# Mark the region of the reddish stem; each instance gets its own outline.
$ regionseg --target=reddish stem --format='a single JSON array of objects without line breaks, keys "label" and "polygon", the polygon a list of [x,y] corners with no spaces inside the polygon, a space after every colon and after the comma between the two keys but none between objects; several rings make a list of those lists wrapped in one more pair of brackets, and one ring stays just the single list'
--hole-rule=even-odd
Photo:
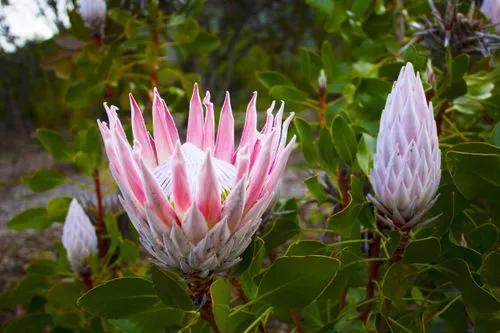
[{"label": "reddish stem", "polygon": [[326,90],[324,87],[320,87],[318,91],[319,105],[319,117],[320,125],[322,128],[326,126],[326,111],[327,109]]},{"label": "reddish stem", "polygon": [[[341,164],[338,170],[338,176],[337,180],[342,202],[342,209],[346,208],[351,200],[349,192],[350,190],[349,172],[348,169],[345,165]],[[342,288],[340,291],[338,303],[339,313],[344,309],[346,304],[347,290],[346,288]]]},{"label": "reddish stem", "polygon": [[86,291],[87,291],[93,288],[93,282],[90,269],[88,268],[84,268],[80,273],[80,277],[82,282],[84,286]]},{"label": "reddish stem", "polygon": [[[366,289],[365,302],[366,303],[362,309],[360,314],[360,318],[366,323],[367,320],[372,308],[373,303],[373,299],[375,292],[376,281],[377,281],[381,264],[381,260],[374,260],[369,262],[368,271],[368,281]],[[372,239],[370,246],[370,258],[375,259],[379,258],[380,252],[381,238],[379,234],[375,234]]]},{"label": "reddish stem", "polygon": [[293,322],[295,327],[295,331],[298,333],[304,333],[303,327],[302,326],[302,322],[300,316],[300,314],[294,309],[289,309],[289,314]]},{"label": "reddish stem", "polygon": [[98,237],[98,241],[99,257],[104,257],[108,251],[107,244],[106,230],[104,216],[103,204],[103,200],[101,188],[100,177],[99,170],[95,169],[93,174],[94,186],[96,196],[97,216],[96,226],[96,230]]},{"label": "reddish stem", "polygon": [[199,309],[200,313],[201,319],[205,320],[209,325],[213,333],[220,333],[220,331],[215,320],[212,307],[212,302],[210,293],[210,289],[213,279],[211,276],[207,277],[201,277],[195,274],[191,274],[186,276],[188,285],[190,292],[191,298],[194,304],[200,307]]}]

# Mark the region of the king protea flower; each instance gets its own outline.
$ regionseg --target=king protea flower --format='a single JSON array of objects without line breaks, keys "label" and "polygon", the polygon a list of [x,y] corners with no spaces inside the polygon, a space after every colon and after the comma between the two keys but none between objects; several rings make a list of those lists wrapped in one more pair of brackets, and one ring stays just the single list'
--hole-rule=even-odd
[{"label": "king protea flower", "polygon": [[90,220],[76,199],[73,199],[68,210],[63,228],[62,239],[62,243],[66,251],[71,268],[75,273],[79,273],[85,265],[86,261],[90,255],[97,253],[97,238],[95,230]]},{"label": "king protea flower", "polygon": [[211,273],[225,270],[236,263],[257,229],[263,215],[275,195],[277,184],[284,170],[295,141],[295,137],[287,144],[287,131],[293,115],[282,122],[284,104],[273,116],[274,102],[268,110],[266,122],[262,130],[257,132],[256,92],[248,105],[245,122],[239,146],[235,148],[234,123],[228,92],[222,107],[217,134],[215,130],[214,111],[208,91],[202,103],[196,84],[190,102],[186,141],[182,144],[172,116],[166,104],[155,89],[153,104],[153,135],[148,134],[141,111],[134,99],[130,94],[132,130],[134,138],[133,147],[129,145],[115,108],[105,106],[109,120],[109,128],[105,123],[98,121],[113,175],[120,188],[122,204],[140,235],[142,244],[157,261],[164,266],[179,269],[188,274],[207,276]]},{"label": "king protea flower", "polygon": [[78,12],[82,18],[83,22],[88,28],[92,29],[95,35],[102,35],[104,32],[105,23],[107,6],[105,0],[78,0]]},{"label": "king protea flower", "polygon": [[371,173],[371,180],[375,193],[375,197],[369,196],[376,206],[380,220],[393,227],[408,229],[417,224],[430,221],[423,221],[422,217],[432,206],[437,198],[436,194],[440,180],[441,153],[438,144],[436,125],[434,121],[432,103],[428,104],[419,75],[415,75],[412,64],[408,63],[401,71],[386,102],[381,118],[373,169]]}]

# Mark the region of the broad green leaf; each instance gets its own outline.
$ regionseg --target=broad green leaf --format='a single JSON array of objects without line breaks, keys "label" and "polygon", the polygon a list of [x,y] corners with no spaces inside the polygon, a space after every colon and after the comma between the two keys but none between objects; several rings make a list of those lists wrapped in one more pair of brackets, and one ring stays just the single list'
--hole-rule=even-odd
[{"label": "broad green leaf", "polygon": [[500,147],[500,122],[496,124],[491,134],[490,141],[493,144]]},{"label": "broad green leaf", "polygon": [[106,318],[121,318],[130,316],[142,312],[146,311],[159,302],[161,301],[156,294],[153,285],[150,281],[141,278],[129,277],[117,278],[106,282],[90,290],[78,299],[78,305],[93,314]]},{"label": "broad green leaf", "polygon": [[487,283],[493,286],[498,287],[500,286],[500,252],[493,251],[486,256],[482,264],[480,272],[482,277],[485,281]]},{"label": "broad green leaf", "polygon": [[28,177],[23,177],[23,183],[34,192],[40,192],[49,190],[60,185],[65,181],[65,175],[58,171],[53,169],[48,169],[43,168],[36,170],[33,174]]},{"label": "broad green leaf", "polygon": [[168,308],[161,306],[156,306],[154,307],[130,316],[125,319],[110,319],[108,320],[111,324],[120,329],[120,332],[129,333],[140,333],[144,332],[151,333],[177,332],[182,326],[182,324],[186,315],[182,310],[173,308]]},{"label": "broad green leaf", "polygon": [[284,85],[275,85],[270,90],[270,95],[274,98],[278,100],[282,100],[287,103],[291,103],[296,104],[307,106],[311,106],[311,103],[307,99],[307,94],[300,90],[292,86]]},{"label": "broad green leaf", "polygon": [[290,245],[286,252],[286,256],[295,256],[316,255],[328,255],[329,250],[322,242],[313,240],[304,240],[302,241],[298,241]]},{"label": "broad green leaf", "polygon": [[311,141],[313,137],[312,134],[312,127],[308,122],[303,119],[296,117],[294,121],[295,128],[299,136],[299,142],[303,152],[304,157],[309,165],[314,166],[317,164],[318,156],[316,149],[316,145]]},{"label": "broad green leaf", "polygon": [[333,144],[338,155],[345,163],[350,164],[354,159],[356,155],[357,145],[355,134],[350,124],[346,121],[344,117],[338,115],[333,120],[331,128],[331,132],[333,140]]},{"label": "broad green leaf", "polygon": [[475,200],[482,198],[489,200],[494,200],[500,197],[500,166],[500,148],[495,146],[484,143],[462,143],[454,146],[447,151],[446,158],[448,169],[456,186],[465,197],[471,200]]},{"label": "broad green leaf", "polygon": [[345,238],[350,238],[359,231],[360,223],[356,221],[359,214],[363,206],[362,204],[355,203],[351,200],[347,206],[344,209],[328,218],[327,224],[329,229],[336,233]]},{"label": "broad green leaf", "polygon": [[373,160],[373,156],[375,149],[375,145],[376,141],[374,137],[370,136],[369,134],[363,133],[361,138],[359,141],[357,148],[356,158],[359,166],[365,175],[369,176],[370,168],[371,170]]},{"label": "broad green leaf", "polygon": [[270,89],[275,86],[281,85],[288,86],[293,86],[292,82],[289,78],[282,74],[278,72],[274,71],[260,71],[262,72],[257,72],[256,76],[259,81],[266,89]]},{"label": "broad green leaf", "polygon": [[388,298],[392,301],[398,304],[402,303],[402,299],[410,289],[418,273],[415,268],[410,265],[405,264],[401,262],[397,262],[389,267],[382,281],[382,288],[384,296]]},{"label": "broad green leaf", "polygon": [[280,216],[273,221],[268,222],[265,227],[264,231],[262,235],[267,253],[299,234],[301,230],[298,224],[297,211],[297,204],[294,199],[290,199],[276,212]]},{"label": "broad green leaf", "polygon": [[192,303],[187,291],[185,284],[182,283],[178,275],[174,273],[166,271],[154,265],[151,269],[153,284],[158,295],[166,306],[169,307],[179,308],[185,310],[192,310]]},{"label": "broad green leaf", "polygon": [[403,257],[403,263],[432,263],[438,261],[441,255],[441,246],[438,238],[433,237],[427,238],[414,240],[410,242],[405,250]]},{"label": "broad green leaf", "polygon": [[8,221],[7,220],[6,224],[9,229],[16,230],[32,229],[39,230],[43,229],[49,226],[51,223],[47,215],[47,210],[42,207],[34,207],[21,212]]},{"label": "broad green leaf", "polygon": [[470,240],[470,247],[471,247],[479,252],[483,253],[491,250],[494,246],[498,244],[498,230],[496,226],[492,223],[485,223],[475,228],[467,235]]},{"label": "broad green leaf", "polygon": [[500,301],[491,294],[485,289],[479,286],[473,277],[469,268],[469,267],[465,261],[458,259],[452,259],[444,265],[447,270],[449,278],[460,291],[466,305],[471,308],[480,313],[493,313],[500,310]]},{"label": "broad green leaf", "polygon": [[67,145],[66,141],[58,132],[51,130],[41,128],[37,130],[37,135],[38,139],[43,147],[57,160],[61,161],[68,160],[70,156],[70,151]]},{"label": "broad green leaf", "polygon": [[324,256],[310,255],[312,256],[298,256],[282,257],[276,260],[272,265],[265,273],[260,283],[258,290],[258,298],[274,306],[290,308],[300,308],[307,305],[317,298],[321,294],[334,278],[339,268],[340,262],[336,259]]},{"label": "broad green leaf", "polygon": [[71,200],[71,198],[67,197],[56,197],[49,201],[46,207],[48,219],[54,222],[63,222],[67,213]]},{"label": "broad green leaf", "polygon": [[50,316],[44,313],[33,313],[22,317],[18,319],[14,319],[6,324],[2,332],[7,333],[19,333],[23,332],[36,333],[42,333],[46,332],[46,327],[51,323]]}]

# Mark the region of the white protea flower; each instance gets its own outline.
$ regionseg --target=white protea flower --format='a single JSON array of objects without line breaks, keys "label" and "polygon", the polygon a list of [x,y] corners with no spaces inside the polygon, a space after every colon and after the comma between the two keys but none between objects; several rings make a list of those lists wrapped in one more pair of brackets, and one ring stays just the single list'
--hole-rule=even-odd
[{"label": "white protea flower", "polygon": [[103,35],[105,26],[106,14],[107,6],[105,0],[78,0],[78,12],[82,18],[85,24],[88,28],[92,29],[95,35]]},{"label": "white protea flower", "polygon": [[62,243],[66,250],[71,267],[75,273],[79,273],[85,265],[87,258],[91,255],[97,253],[97,238],[95,230],[90,220],[76,199],[73,199],[70,204],[63,228],[62,239]]},{"label": "white protea flower", "polygon": [[431,221],[422,221],[422,217],[432,206],[437,198],[436,194],[440,180],[441,153],[439,147],[436,125],[433,114],[432,104],[427,102],[420,76],[415,74],[412,64],[408,63],[401,71],[387,99],[381,118],[373,169],[371,173],[371,180],[375,193],[375,197],[369,196],[370,200],[374,203],[378,211],[378,217],[389,226],[408,230],[417,224]]},{"label": "white protea flower", "polygon": [[273,115],[274,102],[268,110],[265,125],[261,131],[257,130],[256,92],[247,107],[246,119],[239,146],[235,146],[234,123],[229,94],[227,93],[220,115],[218,131],[215,127],[214,108],[208,91],[202,102],[195,84],[189,107],[186,142],[182,144],[172,116],[164,100],[154,90],[153,113],[153,134],[148,133],[139,107],[130,94],[132,130],[134,138],[133,147],[128,141],[114,107],[106,107],[110,126],[98,121],[113,175],[120,189],[123,205],[141,237],[141,242],[158,263],[167,267],[179,269],[188,275],[206,277],[215,272],[223,271],[240,261],[239,257],[249,244],[260,223],[262,216],[274,198],[277,186],[295,142],[295,136],[287,145],[287,133],[293,114],[283,121],[284,103]]}]

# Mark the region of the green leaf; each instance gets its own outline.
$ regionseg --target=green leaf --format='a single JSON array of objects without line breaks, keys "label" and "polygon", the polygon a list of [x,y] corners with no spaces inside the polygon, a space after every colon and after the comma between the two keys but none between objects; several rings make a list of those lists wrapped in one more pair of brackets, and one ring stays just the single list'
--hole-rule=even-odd
[{"label": "green leaf", "polygon": [[479,252],[483,253],[488,251],[492,249],[497,244],[498,236],[498,229],[494,224],[490,223],[485,223],[475,228],[467,235],[470,242],[470,247],[471,247]]},{"label": "green leaf", "polygon": [[311,142],[313,137],[312,134],[312,127],[308,122],[303,119],[296,117],[294,121],[295,128],[299,135],[300,143],[305,159],[309,165],[314,166],[316,165],[318,158],[316,149],[315,145]]},{"label": "green leaf", "polygon": [[481,276],[485,282],[491,285],[496,287],[500,287],[500,253],[495,251],[488,254],[484,260],[481,267],[480,272]]},{"label": "green leaf", "polygon": [[340,262],[336,259],[329,257],[312,255],[310,256],[298,256],[282,257],[276,260],[272,265],[265,273],[260,283],[258,290],[258,298],[274,306],[290,308],[300,308],[306,306],[318,297],[334,278],[340,266]]},{"label": "green leaf", "polygon": [[27,177],[23,177],[23,183],[34,192],[40,192],[49,190],[60,185],[65,181],[65,175],[58,171],[53,169],[48,169],[42,168],[35,171],[31,176]]},{"label": "green leaf", "polygon": [[311,103],[307,99],[307,94],[292,86],[284,85],[273,86],[270,90],[270,95],[274,98],[278,100],[282,100],[286,102],[286,103],[290,103],[297,104],[305,106],[311,106]]},{"label": "green leaf", "polygon": [[63,161],[68,160],[71,154],[69,149],[64,138],[57,132],[50,130],[41,128],[36,131],[38,139],[43,147],[58,161]]},{"label": "green leaf", "polygon": [[398,304],[402,303],[402,299],[406,294],[412,285],[416,277],[417,273],[416,269],[410,265],[407,265],[401,262],[397,262],[389,267],[383,279],[382,288],[384,296],[388,298],[392,301]]},{"label": "green leaf", "polygon": [[444,265],[448,270],[448,274],[449,278],[460,291],[464,300],[464,301],[468,308],[472,308],[479,313],[492,313],[500,310],[500,301],[486,290],[478,285],[472,276],[470,269],[466,262],[460,259],[452,259]]},{"label": "green leaf", "polygon": [[259,81],[265,88],[270,90],[272,87],[280,85],[289,86],[293,86],[292,82],[289,78],[282,74],[278,72],[274,71],[259,71],[261,72],[257,72],[256,76]]},{"label": "green leaf", "polygon": [[185,286],[180,280],[179,276],[174,273],[166,271],[154,265],[151,270],[153,283],[156,291],[158,295],[166,306],[169,307],[179,308],[187,311],[192,310],[192,303]]},{"label": "green leaf", "polygon": [[404,258],[403,263],[432,263],[437,262],[441,255],[441,246],[438,238],[432,237],[428,237],[430,238],[419,239],[411,241],[408,245],[404,253],[403,258]]},{"label": "green leaf", "polygon": [[46,332],[46,328],[50,323],[50,316],[46,314],[42,313],[32,313],[18,319],[16,319],[8,323],[3,329],[3,333],[18,333],[22,332],[37,333],[41,333]]},{"label": "green leaf", "polygon": [[354,159],[356,155],[357,147],[357,143],[354,131],[343,116],[337,115],[332,122],[331,131],[333,139],[333,144],[335,149],[339,156],[345,163],[350,164]]},{"label": "green leaf", "polygon": [[49,226],[51,223],[48,218],[46,209],[42,207],[36,207],[25,210],[19,213],[10,220],[5,223],[9,229],[16,230],[32,229],[39,230],[43,229]]},{"label": "green leaf", "polygon": [[500,148],[495,146],[484,143],[465,143],[455,145],[448,150],[446,154],[446,160],[449,171],[455,184],[461,193],[467,198],[471,200],[475,200],[482,198],[495,201],[495,199],[500,197],[500,166]]},{"label": "green leaf", "polygon": [[496,124],[491,134],[490,138],[490,142],[495,145],[500,147],[500,122]]},{"label": "green leaf", "polygon": [[81,283],[77,279],[77,282],[61,282],[53,286],[50,290],[47,297],[47,304],[46,306],[56,312],[63,310],[77,310],[77,301],[82,292],[82,287]]},{"label": "green leaf", "polygon": [[49,220],[53,222],[60,222],[64,221],[66,215],[72,198],[66,197],[57,197],[50,200],[46,207],[47,215]]},{"label": "green leaf", "polygon": [[106,318],[121,318],[130,316],[147,310],[160,301],[151,282],[142,278],[128,277],[118,278],[106,282],[90,290],[78,299],[78,305],[82,307],[87,311],[93,314]]},{"label": "green leaf", "polygon": [[328,218],[327,224],[329,229],[330,229],[344,238],[350,238],[359,231],[359,223],[356,223],[356,220],[363,206],[362,204],[355,203],[351,200],[347,206],[344,209]]},{"label": "green leaf", "polygon": [[368,176],[372,165],[373,160],[373,156],[375,149],[376,139],[368,134],[363,133],[361,138],[358,143],[356,157],[358,164],[363,173]]},{"label": "green leaf", "polygon": [[296,212],[298,208],[294,199],[290,199],[282,206],[278,212],[281,211],[280,216],[272,222],[266,224],[262,238],[264,241],[267,254],[268,253],[275,248],[289,240],[301,232]]},{"label": "green leaf", "polygon": [[298,241],[290,245],[286,252],[286,256],[295,256],[316,255],[328,255],[329,249],[322,242],[313,240],[304,240],[302,241]]},{"label": "green leaf", "polygon": [[144,332],[151,333],[155,333],[176,332],[180,329],[186,314],[180,309],[161,307],[163,306],[157,306],[135,314],[134,314],[125,319],[112,319],[108,320],[111,324],[120,329],[119,332],[132,333],[140,333]]}]

